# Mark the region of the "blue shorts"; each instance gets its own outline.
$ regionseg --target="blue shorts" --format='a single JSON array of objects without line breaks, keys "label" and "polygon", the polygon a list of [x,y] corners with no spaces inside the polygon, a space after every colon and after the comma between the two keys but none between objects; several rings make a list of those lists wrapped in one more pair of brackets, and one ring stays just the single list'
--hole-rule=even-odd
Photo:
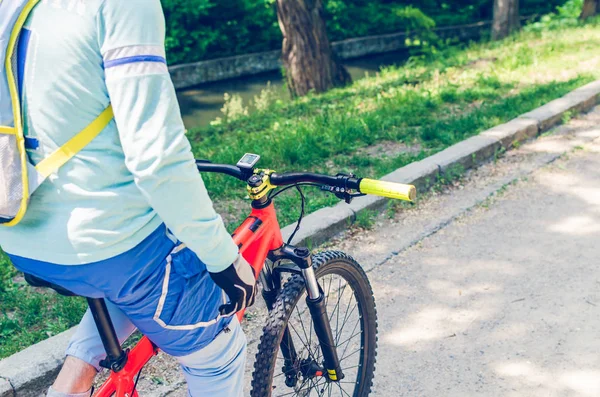
[{"label": "blue shorts", "polygon": [[173,356],[186,356],[208,345],[230,323],[231,319],[219,317],[218,307],[226,301],[226,295],[212,280],[205,266],[194,253],[176,240],[163,225],[132,250],[118,256],[103,261],[82,265],[58,265],[9,255],[14,265],[20,270],[59,285],[81,296],[105,299],[116,306],[136,327],[162,350]]},{"label": "blue shorts", "polygon": [[[176,357],[181,364],[190,396],[237,397],[243,395],[243,381],[246,352],[246,338],[236,318],[221,318],[218,314],[218,307],[225,302],[225,294],[211,279],[204,265],[194,253],[177,242],[163,224],[135,248],[114,258],[86,265],[68,266],[52,264],[9,255],[15,266],[20,270],[59,285],[81,296],[106,299],[109,312],[119,338],[122,342],[137,328],[165,352]],[[82,320],[67,349],[66,354],[80,359],[100,369],[99,363],[106,355],[92,316],[88,309]],[[232,332],[221,332],[228,327]]]}]

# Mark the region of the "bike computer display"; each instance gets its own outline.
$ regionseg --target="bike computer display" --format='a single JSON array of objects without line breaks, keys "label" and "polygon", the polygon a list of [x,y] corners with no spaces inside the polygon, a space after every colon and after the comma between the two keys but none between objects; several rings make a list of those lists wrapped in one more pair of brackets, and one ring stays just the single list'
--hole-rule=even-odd
[{"label": "bike computer display", "polygon": [[245,169],[249,169],[253,168],[260,159],[260,155],[249,153],[247,153],[238,161],[237,166],[240,168]]}]

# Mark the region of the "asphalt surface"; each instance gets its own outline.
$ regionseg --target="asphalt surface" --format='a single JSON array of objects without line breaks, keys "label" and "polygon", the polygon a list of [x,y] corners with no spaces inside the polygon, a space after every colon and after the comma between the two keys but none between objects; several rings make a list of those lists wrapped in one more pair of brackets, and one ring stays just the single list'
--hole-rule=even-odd
[{"label": "asphalt surface", "polygon": [[[373,396],[600,396],[600,113],[597,109],[467,174],[449,186],[439,186],[412,208],[382,212],[372,230],[353,229],[321,248],[342,250],[351,254],[368,270],[377,303],[379,323],[379,354]],[[175,364],[163,355],[150,369],[140,387],[150,395],[185,396],[186,392]],[[250,342],[247,378],[249,384],[253,358],[265,313],[260,306],[245,325]]]},{"label": "asphalt surface", "polygon": [[[568,145],[573,151],[526,176],[522,175],[498,189],[494,196],[471,208],[430,236],[393,256],[370,272],[379,310],[380,328],[379,362],[374,396],[600,396],[600,140],[572,145],[578,134],[587,138],[597,135],[600,124],[582,122],[559,138],[549,137],[522,148],[512,156],[524,155],[520,161],[485,166],[480,175],[465,181],[418,217],[435,216],[436,211],[454,198],[459,202],[482,191],[495,172],[507,171],[507,175],[526,164],[541,158],[550,149]],[[389,226],[382,224],[353,249],[365,251],[378,251],[377,241],[394,239]],[[399,221],[394,229],[397,234],[402,234],[403,224]],[[596,112],[587,116],[592,121],[598,121]],[[345,242],[342,248],[349,248],[353,245]]]}]

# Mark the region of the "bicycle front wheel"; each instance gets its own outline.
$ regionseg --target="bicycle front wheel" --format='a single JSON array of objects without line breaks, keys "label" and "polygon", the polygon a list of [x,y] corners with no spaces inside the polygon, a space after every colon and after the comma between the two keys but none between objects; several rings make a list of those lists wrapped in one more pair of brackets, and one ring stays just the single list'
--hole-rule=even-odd
[{"label": "bicycle front wheel", "polygon": [[[313,260],[316,276],[325,296],[329,319],[344,378],[338,381],[330,381],[324,373],[322,353],[313,326],[311,315],[306,303],[306,293],[304,279],[298,275],[292,276],[280,291],[263,331],[255,361],[251,397],[322,396],[366,397],[370,393],[375,369],[377,338],[377,323],[375,303],[371,286],[363,269],[353,258],[341,252],[329,251],[314,255]],[[290,354],[288,346],[293,346]]]}]

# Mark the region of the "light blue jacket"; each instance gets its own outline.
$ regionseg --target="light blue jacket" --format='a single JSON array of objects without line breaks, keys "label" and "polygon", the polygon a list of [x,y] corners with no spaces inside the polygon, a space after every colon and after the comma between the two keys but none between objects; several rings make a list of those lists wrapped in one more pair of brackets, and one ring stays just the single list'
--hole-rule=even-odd
[{"label": "light blue jacket", "polygon": [[25,132],[31,145],[28,152],[33,163],[37,163],[89,124],[112,102],[116,118],[93,142],[46,181],[34,194],[24,221],[12,228],[0,227],[0,246],[11,255],[62,265],[80,265],[104,260],[126,252],[140,243],[163,223],[205,263],[209,271],[216,272],[230,265],[239,252],[215,211],[195,165],[189,142],[186,137],[174,89],[168,71],[164,52],[165,23],[159,0],[42,0],[29,18],[19,44],[19,65],[24,108]]}]

